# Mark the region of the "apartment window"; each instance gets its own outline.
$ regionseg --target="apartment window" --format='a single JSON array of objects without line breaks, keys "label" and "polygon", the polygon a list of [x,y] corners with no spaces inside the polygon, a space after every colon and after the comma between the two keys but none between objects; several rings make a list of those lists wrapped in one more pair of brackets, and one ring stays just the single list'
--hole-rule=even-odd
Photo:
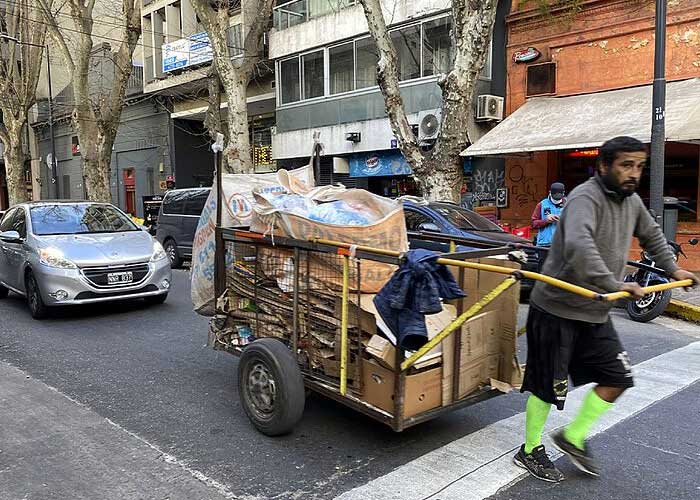
[{"label": "apartment window", "polygon": [[283,104],[299,101],[300,99],[300,84],[299,57],[285,60],[280,63],[280,72],[279,76],[280,82],[280,95],[282,103]]},{"label": "apartment window", "polygon": [[303,99],[307,99],[324,96],[324,51],[316,51],[302,56],[303,76],[303,86],[304,90]]},{"label": "apartment window", "polygon": [[368,37],[355,41],[356,61],[356,89],[360,89],[370,87],[377,85],[377,74],[378,50],[373,39]]},{"label": "apartment window", "polygon": [[451,18],[443,18],[423,23],[423,76],[430,76],[449,72],[452,65],[452,42],[450,34],[451,26]]},{"label": "apartment window", "polygon": [[230,52],[233,57],[239,56],[243,54],[244,50],[244,42],[242,36],[242,24],[235,24],[229,28],[227,32],[228,44],[230,48]]},{"label": "apartment window", "polygon": [[[277,67],[280,104],[286,104],[327,95],[332,95],[377,86],[377,75],[378,51],[372,38],[366,36],[345,43],[280,61]],[[400,81],[407,81],[449,72],[453,62],[453,52],[451,32],[452,22],[450,17],[444,16],[400,28],[391,30],[390,35],[396,48],[398,72]],[[484,69],[480,76],[484,78],[491,78],[490,47]],[[328,90],[324,88],[327,80]]]},{"label": "apartment window", "polygon": [[337,94],[354,90],[354,44],[352,42],[330,48],[328,52],[329,56],[330,94]]},{"label": "apartment window", "polygon": [[420,78],[421,74],[421,62],[420,58],[421,50],[421,29],[419,24],[391,32],[391,37],[396,49],[399,78],[402,81]]}]

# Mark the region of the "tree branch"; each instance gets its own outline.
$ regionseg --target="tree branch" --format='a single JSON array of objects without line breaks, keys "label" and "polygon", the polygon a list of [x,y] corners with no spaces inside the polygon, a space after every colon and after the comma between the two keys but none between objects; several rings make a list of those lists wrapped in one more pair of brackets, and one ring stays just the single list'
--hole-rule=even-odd
[{"label": "tree branch", "polygon": [[75,71],[75,64],[70,50],[66,42],[66,40],[59,28],[56,17],[51,11],[50,5],[47,0],[36,0],[43,14],[46,21],[47,29],[51,37],[58,46],[68,70],[69,74],[71,78]]}]

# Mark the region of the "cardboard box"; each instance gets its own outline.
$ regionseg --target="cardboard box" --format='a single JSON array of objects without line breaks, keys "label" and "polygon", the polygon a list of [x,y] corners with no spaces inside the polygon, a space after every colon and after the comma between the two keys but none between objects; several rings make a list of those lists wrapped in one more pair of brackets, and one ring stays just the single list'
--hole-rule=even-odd
[{"label": "cardboard box", "polygon": [[[325,375],[331,377],[336,378],[340,378],[340,361],[333,359],[322,359],[321,363]],[[355,380],[359,378],[358,374],[359,368],[357,362],[350,362],[349,360],[347,367],[347,380]]]},{"label": "cardboard box", "polygon": [[388,368],[393,369],[395,365],[396,350],[392,344],[386,339],[378,335],[373,335],[366,347],[366,352],[382,365]]},{"label": "cardboard box", "polygon": [[501,330],[501,323],[499,315],[496,311],[491,311],[484,314],[483,322],[483,327],[485,342],[485,351],[487,355],[500,354]]},{"label": "cardboard box", "polygon": [[484,313],[473,317],[462,325],[461,330],[461,342],[460,363],[465,364],[476,360],[484,356],[486,352],[485,333],[485,320],[488,314]]},{"label": "cardboard box", "polygon": [[[404,418],[411,417],[440,406],[441,402],[441,368],[434,368],[426,371],[406,376],[404,404]],[[363,360],[363,400],[390,413],[394,413],[394,393],[395,373],[383,367],[371,360]]]},{"label": "cardboard box", "polygon": [[485,373],[486,357],[481,358],[468,363],[462,364],[460,368],[459,387],[459,397],[460,399],[468,395],[487,383]]},{"label": "cardboard box", "polygon": [[[361,330],[370,336],[377,333],[377,328],[375,316],[371,313],[356,305],[356,304],[348,300],[348,327],[355,327],[359,325]],[[340,321],[342,314],[342,301],[339,297],[335,304],[335,312],[336,318]]]},{"label": "cardboard box", "polygon": [[487,356],[484,365],[485,372],[484,373],[485,379],[492,379],[500,380],[499,376],[500,372],[500,355],[498,354]]}]

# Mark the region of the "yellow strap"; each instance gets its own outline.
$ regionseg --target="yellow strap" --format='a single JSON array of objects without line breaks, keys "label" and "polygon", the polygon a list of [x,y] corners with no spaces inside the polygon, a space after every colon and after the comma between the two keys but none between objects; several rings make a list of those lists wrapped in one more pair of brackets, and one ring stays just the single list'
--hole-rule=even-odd
[{"label": "yellow strap", "polygon": [[466,311],[454,320],[437,335],[407,359],[401,365],[401,370],[404,371],[411,367],[421,358],[439,344],[456,330],[461,327],[463,323],[480,312],[487,305],[516,283],[516,278],[509,277],[484,296]]},{"label": "yellow strap", "polygon": [[343,274],[342,293],[341,316],[341,348],[340,371],[340,391],[341,395],[346,395],[347,391],[347,354],[348,311],[349,283],[349,256],[343,256]]}]

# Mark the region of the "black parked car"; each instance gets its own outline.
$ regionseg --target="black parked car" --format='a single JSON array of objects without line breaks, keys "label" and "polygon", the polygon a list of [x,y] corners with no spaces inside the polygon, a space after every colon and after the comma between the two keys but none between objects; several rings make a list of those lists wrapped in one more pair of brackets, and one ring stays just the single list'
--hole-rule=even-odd
[{"label": "black parked car", "polygon": [[179,189],[168,191],[163,199],[158,218],[156,233],[156,237],[163,246],[171,262],[171,268],[179,268],[184,260],[190,260],[192,255],[192,249],[195,232],[203,209],[212,188],[191,188],[189,189]]},{"label": "black parked car", "polygon": [[[440,202],[429,203],[425,205],[408,202],[404,202],[404,211],[409,239],[412,248],[423,248],[445,252],[449,251],[449,239],[453,237],[457,244],[457,251],[464,251],[513,245],[514,249],[522,244],[522,250],[527,254],[527,260],[523,265],[524,270],[538,272],[540,268],[540,253],[532,248],[532,242],[507,232],[494,223],[477,213],[451,203]],[[528,295],[534,284],[532,280],[524,279],[521,284],[521,289],[524,297]],[[434,237],[436,232],[449,238]]]}]

